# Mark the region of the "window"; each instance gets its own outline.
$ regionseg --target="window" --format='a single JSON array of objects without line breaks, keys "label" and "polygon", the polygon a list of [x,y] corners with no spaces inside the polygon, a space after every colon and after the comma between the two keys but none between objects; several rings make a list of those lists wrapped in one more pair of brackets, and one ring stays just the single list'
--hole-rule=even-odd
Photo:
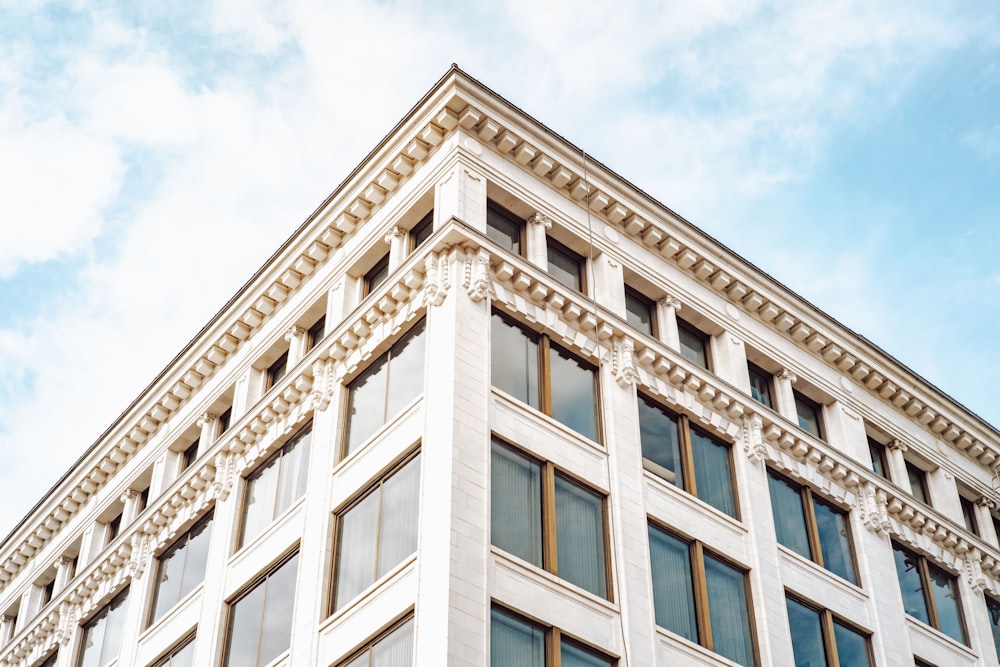
[{"label": "window", "polygon": [[871,459],[871,469],[879,476],[887,480],[889,479],[888,466],[885,446],[870,437],[868,439],[868,446]]},{"label": "window", "polygon": [[337,516],[337,530],[335,582],[333,609],[338,610],[416,551],[417,544],[420,465],[419,456],[411,459],[393,473],[382,479],[360,499]]},{"label": "window", "polygon": [[773,376],[754,364],[748,362],[748,367],[751,391],[751,397],[759,403],[769,408],[773,409],[774,407],[771,390]]},{"label": "window", "polygon": [[348,403],[344,457],[354,451],[394,415],[423,392],[425,346],[424,341],[425,321],[421,320],[386,352],[370,364],[368,368],[348,386]]},{"label": "window", "polygon": [[856,629],[836,617],[828,610],[818,610],[789,596],[786,601],[795,664],[800,665],[836,667],[859,667],[872,665],[868,635]]},{"label": "window", "polygon": [[960,606],[957,578],[931,563],[926,559],[893,542],[894,559],[905,610],[907,614],[937,629],[960,642],[967,643],[965,629]]},{"label": "window", "polygon": [[106,544],[109,544],[117,538],[120,532],[122,517],[122,511],[119,511],[118,514],[111,519],[106,524],[107,530],[106,537]]},{"label": "window", "polygon": [[681,356],[699,367],[709,370],[708,343],[708,336],[693,326],[678,318],[677,322]]},{"label": "window", "polygon": [[413,663],[414,631],[414,622],[412,616],[402,623],[396,625],[388,631],[381,634],[347,661],[339,663],[338,667],[410,667]]},{"label": "window", "polygon": [[546,243],[548,270],[550,276],[563,285],[578,292],[583,291],[584,277],[584,258],[578,254],[548,236]]},{"label": "window", "polygon": [[231,405],[225,409],[218,418],[219,427],[218,428],[218,432],[220,436],[228,430],[231,424],[232,412],[232,407]]},{"label": "window", "polygon": [[733,517],[737,517],[737,508],[733,488],[732,464],[729,446],[692,425],[686,415],[677,416],[639,393],[639,414],[640,436],[644,466],[647,470],[704,501],[719,510]]},{"label": "window", "polygon": [[492,385],[546,414],[591,440],[598,440],[597,391],[597,377],[594,367],[576,357],[550,341],[548,337],[526,330],[495,311],[492,317],[492,337],[491,363]]},{"label": "window", "polygon": [[137,516],[143,512],[148,505],[150,490],[150,486],[148,485],[139,492],[135,512]]},{"label": "window", "polygon": [[964,496],[960,496],[960,502],[964,524],[967,530],[974,534],[979,535],[978,522],[976,514],[975,503],[971,500]]},{"label": "window", "polygon": [[326,320],[325,316],[321,316],[313,325],[309,327],[307,334],[308,349],[313,349],[325,336],[326,331],[325,330]]},{"label": "window", "polygon": [[181,455],[181,471],[185,470],[189,468],[197,458],[198,450],[200,441],[197,438],[193,443],[184,450]]},{"label": "window", "polygon": [[213,518],[211,513],[198,522],[159,557],[153,599],[147,624],[152,624],[190,593],[205,578],[209,543]]},{"label": "window", "polygon": [[655,616],[656,624],[668,630],[738,663],[749,667],[756,664],[748,607],[748,596],[745,572],[711,553],[698,541],[689,542],[651,524],[648,529]]},{"label": "window", "polygon": [[52,579],[40,586],[41,592],[38,607],[40,609],[44,608],[52,599],[54,594],[55,580]]},{"label": "window", "polygon": [[1000,660],[1000,602],[992,597],[987,595],[985,599],[988,612],[989,621],[996,650],[997,659]]},{"label": "window", "polygon": [[308,466],[311,434],[311,424],[297,433],[289,442],[254,471],[247,479],[244,496],[242,525],[240,535],[239,548],[258,535],[302,496],[305,490]]},{"label": "window", "polygon": [[256,581],[237,600],[230,604],[224,665],[236,667],[261,667],[271,662],[289,648],[294,608],[297,570],[297,552]]},{"label": "window", "polygon": [[794,400],[798,424],[801,429],[822,440],[823,435],[820,418],[821,408],[818,404],[799,393],[793,390]]},{"label": "window", "polygon": [[772,510],[778,542],[852,583],[857,583],[847,513],[815,496],[810,488],[797,485],[768,469],[768,473]]},{"label": "window", "polygon": [[905,463],[911,494],[916,500],[928,505],[930,504],[930,496],[928,490],[927,480],[925,471],[909,461]]},{"label": "window", "polygon": [[411,249],[414,250],[424,243],[433,233],[433,209],[411,229],[410,233]]},{"label": "window", "polygon": [[267,369],[265,377],[265,391],[271,388],[277,383],[286,375],[288,366],[288,352],[286,351],[273,362]]},{"label": "window", "polygon": [[116,659],[120,650],[128,590],[126,589],[114,598],[83,625],[83,637],[77,663],[78,667],[101,667]]},{"label": "window", "polygon": [[492,445],[491,468],[491,544],[595,594],[608,599],[609,593],[605,548],[605,516],[604,497],[557,471],[551,462],[538,462],[495,440]]},{"label": "window", "polygon": [[194,637],[191,637],[178,646],[173,649],[165,656],[151,667],[194,667]]},{"label": "window", "polygon": [[522,256],[524,221],[511,212],[490,201],[487,206],[487,237],[511,253]]},{"label": "window", "polygon": [[380,260],[364,275],[363,282],[364,296],[370,294],[386,281],[389,275],[389,255],[387,254]]},{"label": "window", "polygon": [[646,335],[654,336],[654,319],[655,307],[652,301],[640,293],[626,285],[625,292],[626,320],[630,325]]},{"label": "window", "polygon": [[54,652],[49,656],[42,662],[35,667],[57,667],[58,657],[58,652]]},{"label": "window", "polygon": [[563,667],[613,667],[616,662],[585,647],[563,636],[558,628],[546,629],[503,610],[494,607],[491,611],[490,636],[490,667],[552,667],[557,664]]}]

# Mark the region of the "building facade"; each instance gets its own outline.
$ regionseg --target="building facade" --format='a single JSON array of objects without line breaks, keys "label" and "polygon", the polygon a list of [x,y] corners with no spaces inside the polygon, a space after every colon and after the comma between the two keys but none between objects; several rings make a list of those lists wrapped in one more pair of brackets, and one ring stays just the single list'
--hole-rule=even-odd
[{"label": "building facade", "polygon": [[864,665],[997,665],[1000,592],[997,431],[900,364],[465,74],[453,67],[205,328],[0,545],[0,664],[23,667],[215,665],[429,666]]}]

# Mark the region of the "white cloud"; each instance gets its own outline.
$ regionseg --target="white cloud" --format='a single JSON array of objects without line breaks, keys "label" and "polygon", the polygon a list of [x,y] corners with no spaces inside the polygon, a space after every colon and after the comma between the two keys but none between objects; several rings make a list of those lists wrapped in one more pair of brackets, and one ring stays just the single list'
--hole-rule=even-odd
[{"label": "white cloud", "polygon": [[992,160],[1000,157],[1000,124],[987,127],[982,127],[973,129],[966,132],[960,137],[960,143],[967,148],[971,150],[985,160]]}]

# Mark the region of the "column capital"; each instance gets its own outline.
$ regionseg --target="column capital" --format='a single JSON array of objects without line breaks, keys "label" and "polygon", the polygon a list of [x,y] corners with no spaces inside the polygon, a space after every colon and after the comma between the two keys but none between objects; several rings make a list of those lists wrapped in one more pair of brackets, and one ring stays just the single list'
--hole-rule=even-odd
[{"label": "column capital", "polygon": [[120,496],[120,500],[122,503],[126,503],[138,497],[140,491],[130,488],[124,491]]},{"label": "column capital", "polygon": [[987,496],[983,495],[978,497],[975,501],[976,505],[987,508],[989,510],[994,510],[998,509],[998,503],[993,499]]},{"label": "column capital", "polygon": [[408,234],[407,230],[399,226],[394,226],[387,232],[384,238],[384,242],[387,244],[391,244],[395,239],[403,238]]},{"label": "column capital", "polygon": [[679,310],[682,304],[678,297],[671,295],[665,295],[658,300],[658,304],[662,307],[674,310]]},{"label": "column capital", "polygon": [[284,336],[284,340],[291,341],[294,337],[306,335],[307,331],[306,329],[297,325],[293,325],[285,332]]},{"label": "column capital", "polygon": [[551,229],[553,223],[552,219],[542,213],[536,212],[527,218],[527,222],[530,224],[535,224],[543,226],[546,230]]},{"label": "column capital", "polygon": [[789,369],[785,368],[778,371],[775,375],[775,377],[782,380],[786,380],[793,385],[797,381],[797,377],[795,373]]},{"label": "column capital", "polygon": [[899,439],[894,438],[887,444],[887,448],[892,451],[898,451],[902,453],[906,452],[908,448],[905,442]]},{"label": "column capital", "polygon": [[205,412],[197,420],[196,424],[199,428],[203,428],[207,425],[214,423],[218,419],[218,415],[209,412]]}]

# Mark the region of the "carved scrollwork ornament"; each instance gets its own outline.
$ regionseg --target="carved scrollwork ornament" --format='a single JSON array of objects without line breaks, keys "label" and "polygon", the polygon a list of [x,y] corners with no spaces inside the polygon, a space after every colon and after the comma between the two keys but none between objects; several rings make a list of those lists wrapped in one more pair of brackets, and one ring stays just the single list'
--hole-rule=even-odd
[{"label": "carved scrollwork ornament", "polygon": [[293,338],[303,336],[307,333],[307,330],[297,325],[293,325],[286,331],[283,337],[286,342],[290,342]]},{"label": "carved scrollwork ornament", "polygon": [[126,569],[129,576],[137,579],[142,577],[144,572],[146,563],[150,556],[151,552],[150,536],[140,530],[132,536],[131,543],[131,554]]},{"label": "carved scrollwork ornament", "polygon": [[537,212],[528,217],[527,222],[530,224],[537,224],[543,226],[547,230],[551,229],[553,223],[552,219],[541,213]]},{"label": "carved scrollwork ornament", "polygon": [[906,443],[899,439],[893,439],[887,444],[887,448],[892,451],[898,451],[901,453],[905,453],[908,449]]},{"label": "carved scrollwork ornament", "polygon": [[658,300],[659,305],[670,310],[679,310],[682,304],[678,297],[671,295],[665,295]]},{"label": "carved scrollwork ornament", "polygon": [[986,587],[986,581],[982,566],[982,553],[977,549],[973,548],[966,552],[964,559],[967,581],[972,589],[977,593],[982,593]]},{"label": "carved scrollwork ornament", "polygon": [[331,359],[315,361],[312,368],[313,378],[313,384],[309,399],[316,410],[323,411],[327,409],[332,399],[335,388],[333,380],[333,363]]},{"label": "carved scrollwork ornament", "polygon": [[789,381],[791,384],[795,384],[797,381],[797,376],[792,370],[788,369],[780,369],[775,376],[780,379]]},{"label": "carved scrollwork ornament", "polygon": [[859,490],[858,495],[858,507],[861,512],[864,525],[873,532],[880,535],[888,535],[891,525],[887,509],[887,498],[884,492],[870,483],[864,482]]},{"label": "carved scrollwork ornament", "polygon": [[744,415],[742,419],[742,435],[744,450],[745,454],[752,463],[757,464],[762,463],[766,457],[766,446],[763,441],[762,433],[763,423],[759,415],[753,414],[751,415]]},{"label": "carved scrollwork ornament", "polygon": [[450,287],[450,282],[448,274],[447,255],[443,253],[439,255],[432,253],[425,257],[425,282],[424,293],[425,305],[440,306],[443,302]]},{"label": "carved scrollwork ornament", "polygon": [[236,455],[231,452],[223,452],[216,455],[215,463],[216,473],[211,490],[211,495],[220,501],[225,501],[231,491],[236,473]]},{"label": "carved scrollwork ornament", "polygon": [[634,384],[638,378],[638,373],[635,366],[634,359],[634,344],[632,340],[625,336],[615,338],[613,343],[612,368],[617,383],[624,388]]},{"label": "carved scrollwork ornament", "polygon": [[472,300],[477,303],[481,302],[488,294],[490,283],[490,254],[484,249],[480,249],[474,254],[470,253],[465,256],[465,277],[464,286]]}]

